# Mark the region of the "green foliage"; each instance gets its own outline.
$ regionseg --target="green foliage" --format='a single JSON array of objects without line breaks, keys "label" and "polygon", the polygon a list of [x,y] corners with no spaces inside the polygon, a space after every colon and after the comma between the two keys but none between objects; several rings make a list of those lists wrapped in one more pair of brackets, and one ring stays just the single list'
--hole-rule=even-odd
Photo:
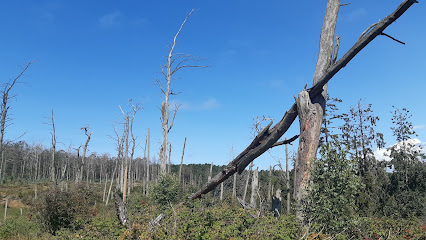
[{"label": "green foliage", "polygon": [[351,218],[355,217],[356,209],[355,199],[362,186],[360,178],[356,173],[357,166],[355,161],[347,158],[347,151],[341,147],[340,142],[336,141],[335,144],[328,143],[321,148],[321,158],[314,162],[311,174],[311,180],[312,182],[308,196],[302,207],[306,215],[306,221],[316,223],[317,229],[323,229],[325,233],[336,233],[341,231],[348,227],[347,224]]},{"label": "green foliage", "polygon": [[36,205],[36,209],[39,213],[38,219],[43,227],[51,234],[55,235],[58,230],[62,228],[71,228],[78,229],[93,216],[93,208],[95,201],[95,194],[85,185],[80,185],[69,191],[61,191],[58,189],[53,189],[44,194],[40,202]]},{"label": "green foliage", "polygon": [[0,239],[15,239],[19,236],[21,237],[25,237],[29,239],[34,238],[39,229],[38,225],[33,221],[29,221],[28,219],[21,217],[19,218],[13,218],[9,219],[4,223],[0,225]]},{"label": "green foliage", "polygon": [[404,239],[421,240],[426,239],[426,226],[417,220],[405,219],[400,219],[396,220],[391,218],[358,218],[353,220],[353,226],[350,230],[346,235],[348,238],[350,237],[354,239]]},{"label": "green foliage", "polygon": [[[151,239],[295,239],[298,232],[298,222],[293,215],[283,217],[276,219],[271,216],[262,216],[258,218],[252,217],[253,212],[246,211],[238,205],[234,203],[224,203],[211,205],[210,201],[202,200],[198,200],[194,202],[188,202],[186,205],[176,206],[163,211],[164,217],[160,225],[155,231],[149,231],[148,220],[142,219],[134,223],[132,229],[124,234],[128,238]],[[152,208],[146,204],[145,204],[146,209]],[[156,214],[152,214],[151,219],[156,217]]]},{"label": "green foliage", "polygon": [[119,224],[118,220],[114,219],[102,218],[96,218],[89,223],[85,224],[81,229],[75,230],[71,229],[63,228],[56,233],[56,236],[61,239],[117,239],[123,234],[126,229]]},{"label": "green foliage", "polygon": [[398,143],[390,148],[390,157],[394,170],[390,177],[391,184],[388,189],[389,193],[389,198],[384,213],[389,216],[401,217],[405,218],[412,217],[424,217],[426,214],[426,163],[422,160],[426,158],[421,152],[421,148],[409,141],[415,134],[410,118],[411,116],[408,110],[404,108],[401,110],[394,107],[392,122],[395,126],[391,128]]},{"label": "green foliage", "polygon": [[165,207],[169,205],[169,203],[174,203],[178,201],[180,199],[181,191],[180,187],[179,182],[175,175],[170,174],[166,174],[160,176],[157,184],[153,185],[151,190],[150,191],[150,199],[155,203],[161,206]]}]

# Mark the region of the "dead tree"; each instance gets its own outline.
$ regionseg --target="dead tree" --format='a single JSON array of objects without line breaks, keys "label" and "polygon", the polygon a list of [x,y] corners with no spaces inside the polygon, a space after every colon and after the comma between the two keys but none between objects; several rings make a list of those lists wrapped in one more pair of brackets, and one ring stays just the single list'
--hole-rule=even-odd
[{"label": "dead tree", "polygon": [[148,127],[147,138],[147,150],[146,167],[146,195],[148,195],[148,190],[150,178],[150,130]]},{"label": "dead tree", "polygon": [[[83,149],[82,157],[81,162],[80,168],[79,181],[82,182],[83,178],[83,171],[85,163],[86,154],[88,145],[90,141],[91,137],[91,136],[93,132],[88,133],[89,128],[87,125],[86,127],[82,127],[81,130],[83,130],[85,135],[87,136],[87,138],[84,146]],[[87,171],[86,178],[87,184],[89,181],[89,169],[87,164],[86,171]]]},{"label": "dead tree", "polygon": [[[131,115],[129,130],[131,138],[132,144],[132,146],[130,156],[130,161],[129,172],[131,173],[132,168],[132,164],[134,156],[134,153],[136,146],[137,135],[135,138],[133,131],[133,124],[136,113],[140,110],[140,105],[138,104],[134,105],[130,99],[129,101],[132,107],[132,117]],[[129,175],[128,179],[129,178],[130,181],[132,178],[129,176],[132,176],[133,175]],[[128,193],[130,194],[130,187],[129,185]]]},{"label": "dead tree", "polygon": [[186,143],[187,138],[185,137],[184,143],[182,151],[181,161],[179,169],[179,183],[181,182],[182,174],[182,170],[184,155]]},{"label": "dead tree", "polygon": [[[288,140],[279,142],[278,141],[284,134],[295,120],[298,114],[297,104],[295,102],[289,110],[285,113],[283,117],[275,126],[271,127],[272,122],[259,133],[244,151],[243,151],[220,172],[198,191],[190,196],[191,199],[199,198],[212,190],[219,184],[237,172],[241,174],[247,165],[270,148],[291,142],[297,139],[298,135],[293,137]],[[398,18],[411,6],[418,1],[414,0],[404,0],[395,11],[377,23],[369,27],[361,36],[350,50],[341,58],[337,61],[330,61],[328,67],[324,69],[322,74],[318,78],[312,88],[303,90],[302,97],[309,97],[311,102],[318,95],[322,94],[323,88],[331,79],[334,75],[344,67],[366,46],[379,35],[389,36],[382,32]],[[303,101],[298,101],[299,105]]]},{"label": "dead tree", "polygon": [[56,181],[55,172],[56,171],[55,164],[56,143],[56,135],[54,119],[53,112],[53,108],[51,112],[50,124],[52,127],[52,131],[51,135],[52,139],[51,138],[52,148],[51,156],[50,169],[50,179],[53,184],[56,185]]},{"label": "dead tree", "polygon": [[[319,138],[323,115],[325,107],[327,92],[327,84],[325,84],[321,93],[315,96],[311,99],[308,92],[304,90],[300,92],[297,100],[296,100],[300,126],[300,132],[297,159],[297,165],[295,166],[296,176],[294,191],[294,198],[297,204],[301,204],[306,194],[310,176],[310,167],[316,156],[319,142]],[[318,83],[326,72],[326,71],[332,63],[334,39],[338,13],[340,6],[340,0],[328,0],[327,6],[320,38],[320,44],[318,58],[314,75],[313,85]],[[338,48],[337,40],[334,54],[337,56]],[[296,215],[301,218],[300,211],[296,211]]]},{"label": "dead tree", "polygon": [[162,68],[162,74],[163,74],[166,85],[164,89],[161,79],[156,79],[158,85],[160,89],[163,96],[163,101],[161,105],[161,109],[162,133],[163,141],[160,150],[160,173],[165,174],[167,170],[167,155],[168,135],[173,126],[176,115],[180,105],[175,104],[173,112],[173,118],[169,124],[169,105],[170,95],[175,95],[180,94],[172,92],[171,88],[171,84],[173,77],[180,69],[185,68],[202,68],[207,66],[200,66],[186,63],[200,61],[203,59],[187,54],[178,54],[174,52],[176,45],[176,41],[184,25],[194,10],[191,10],[182,23],[178,31],[174,37],[169,52],[167,59],[167,63]]},{"label": "dead tree", "polygon": [[[3,89],[1,92],[2,103],[1,107],[0,126],[0,156],[2,156],[2,163],[3,163],[4,138],[5,130],[10,119],[8,119],[8,109],[9,111],[10,107],[8,104],[9,100],[16,96],[11,96],[10,93],[11,89],[14,87],[18,80],[18,79],[22,77],[25,72],[33,62],[29,62],[22,70],[19,75],[5,84]],[[2,166],[3,164],[0,165],[4,169],[0,169],[0,174],[2,173],[1,170],[4,170],[5,166]],[[3,173],[1,177],[5,177]]]}]

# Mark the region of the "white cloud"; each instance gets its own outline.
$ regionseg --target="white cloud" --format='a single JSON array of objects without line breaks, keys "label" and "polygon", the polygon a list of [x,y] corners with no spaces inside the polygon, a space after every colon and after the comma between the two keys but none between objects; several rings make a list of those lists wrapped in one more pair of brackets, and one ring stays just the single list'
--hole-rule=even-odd
[{"label": "white cloud", "polygon": [[117,11],[101,16],[98,20],[99,24],[102,28],[108,28],[115,27],[120,25],[120,23],[119,21],[121,16],[121,12]]},{"label": "white cloud", "polygon": [[[390,151],[389,149],[394,146],[395,146],[396,149],[399,149],[403,142],[398,142],[400,143],[396,143],[389,147],[385,149],[378,149],[378,147],[374,153],[374,157],[375,156],[377,160],[382,161],[389,161],[391,160],[389,156],[390,155]],[[416,150],[420,150],[421,148],[424,153],[425,151],[424,145],[425,147],[426,145],[426,143],[422,143],[419,139],[410,139],[404,142],[415,146],[414,149]]]},{"label": "white cloud", "polygon": [[214,98],[209,98],[203,102],[197,103],[186,102],[182,102],[180,103],[181,105],[180,109],[188,111],[200,111],[216,109],[220,108],[220,105],[218,101]]},{"label": "white cloud", "polygon": [[414,126],[413,129],[421,129],[425,127],[425,125],[416,125],[418,126]]}]

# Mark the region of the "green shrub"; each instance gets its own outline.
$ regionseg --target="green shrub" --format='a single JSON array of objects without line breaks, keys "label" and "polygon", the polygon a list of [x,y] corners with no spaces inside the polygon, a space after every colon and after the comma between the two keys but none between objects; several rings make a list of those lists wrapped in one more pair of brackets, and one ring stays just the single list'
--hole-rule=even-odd
[{"label": "green shrub", "polygon": [[166,175],[161,175],[156,184],[151,187],[150,194],[150,199],[155,203],[159,205],[164,208],[168,206],[170,202],[171,203],[176,203],[181,197],[181,188],[179,184],[179,182],[175,175],[169,174],[164,174]]},{"label": "green shrub", "polygon": [[93,211],[95,200],[95,195],[87,186],[79,185],[69,191],[61,191],[58,189],[53,189],[49,191],[42,196],[41,201],[37,204],[36,209],[39,213],[38,219],[43,227],[52,234],[55,235],[58,230],[62,228],[71,228],[78,229],[93,216]]},{"label": "green shrub", "polygon": [[0,225],[0,239],[17,239],[19,235],[20,236],[25,237],[29,239],[33,238],[35,234],[39,231],[38,225],[34,222],[22,217],[20,218],[13,218],[9,219],[4,223]]}]

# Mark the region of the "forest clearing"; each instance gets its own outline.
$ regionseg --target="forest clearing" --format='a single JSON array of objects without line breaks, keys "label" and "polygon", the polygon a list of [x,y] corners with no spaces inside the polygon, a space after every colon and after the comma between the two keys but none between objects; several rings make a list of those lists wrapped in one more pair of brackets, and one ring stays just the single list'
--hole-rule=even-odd
[{"label": "forest clearing", "polygon": [[[2,9],[4,31],[12,36],[0,46],[7,56],[31,57],[17,71],[5,60],[0,61],[8,71],[1,87],[0,150],[0,204],[3,216],[0,220],[0,239],[372,239],[426,239],[426,188],[425,113],[422,101],[417,100],[424,92],[424,40],[426,35],[416,18],[422,17],[424,7],[416,0],[404,0],[399,3],[344,3],[339,0],[317,1],[300,15],[295,11],[284,14],[285,4],[279,1],[241,5],[237,3],[190,3],[209,10],[205,12],[196,8],[188,8],[189,3],[166,6],[167,18],[157,13],[164,5],[146,2],[97,5],[48,0],[43,3],[26,2],[21,15],[19,3],[10,3]],[[359,33],[349,27],[368,24]],[[303,70],[310,65],[315,65],[313,74]],[[25,30],[15,34],[13,24]],[[299,3],[289,3],[291,8],[300,9]],[[214,24],[211,14],[221,16]],[[294,35],[301,29],[299,41]],[[279,67],[281,74],[271,71]]]}]

